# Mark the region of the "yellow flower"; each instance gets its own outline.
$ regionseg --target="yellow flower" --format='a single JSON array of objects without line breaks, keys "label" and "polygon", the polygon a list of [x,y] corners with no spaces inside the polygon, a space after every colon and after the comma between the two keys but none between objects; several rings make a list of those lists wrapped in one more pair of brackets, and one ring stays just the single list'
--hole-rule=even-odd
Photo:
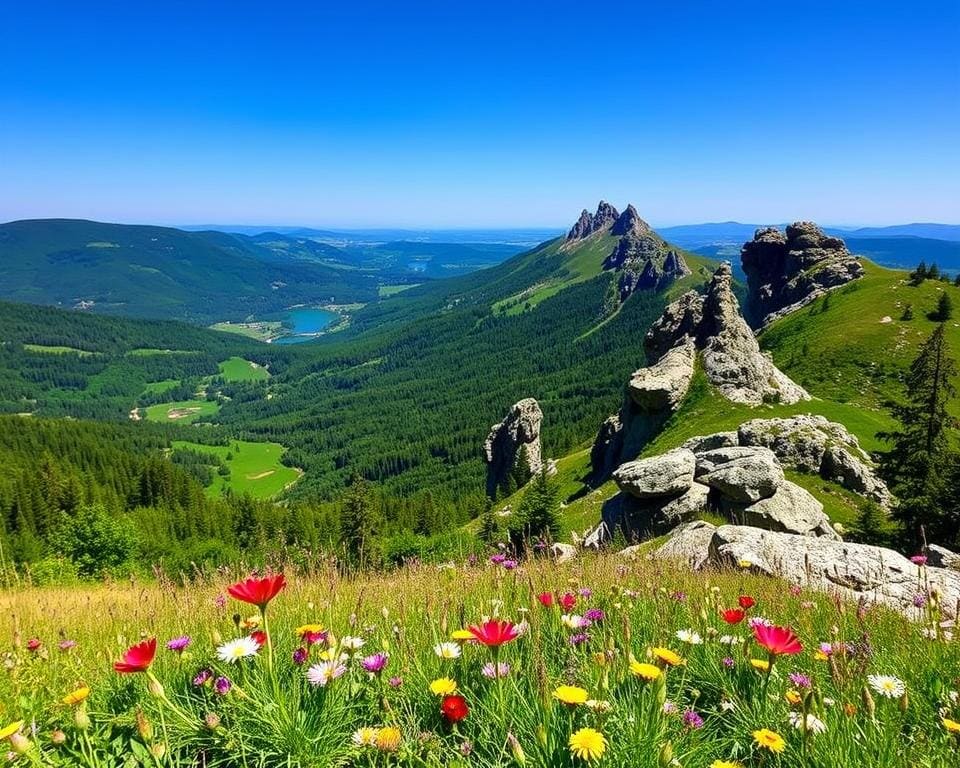
[{"label": "yellow flower", "polygon": [[777,733],[765,728],[751,732],[756,744],[761,747],[776,753],[780,753],[784,751],[786,744],[784,739]]},{"label": "yellow flower", "polygon": [[655,681],[663,674],[659,667],[652,664],[636,661],[632,661],[629,666],[630,672],[634,675],[641,678],[647,682],[651,682]]},{"label": "yellow flower", "polygon": [[567,705],[584,705],[588,699],[588,692],[581,687],[565,685],[561,685],[554,690],[552,695],[556,699]]},{"label": "yellow flower", "polygon": [[69,706],[77,705],[86,700],[90,693],[89,687],[82,687],[75,690],[63,697],[62,703]]},{"label": "yellow flower", "polygon": [[814,654],[814,659],[820,661],[828,661],[828,655],[821,650],[817,650]]},{"label": "yellow flower", "polygon": [[241,626],[247,629],[255,629],[259,627],[261,620],[260,616],[256,615],[252,615],[241,622]]},{"label": "yellow flower", "polygon": [[683,664],[683,659],[675,652],[667,648],[661,647],[655,647],[651,649],[652,655],[663,663],[669,666],[677,666]]},{"label": "yellow flower", "polygon": [[307,634],[318,634],[324,632],[324,627],[320,624],[315,623],[313,624],[308,624],[302,625],[296,628],[295,633],[298,637],[302,637]]},{"label": "yellow flower", "polygon": [[24,721],[16,721],[8,725],[0,730],[0,740],[8,738],[19,731],[24,724]]},{"label": "yellow flower", "polygon": [[402,739],[402,734],[398,728],[390,726],[379,729],[376,738],[376,747],[382,751],[389,752],[394,752],[398,749]]},{"label": "yellow flower", "polygon": [[362,727],[354,732],[352,739],[353,743],[359,746],[375,746],[381,729],[370,727]]},{"label": "yellow flower", "polygon": [[749,560],[745,559],[738,560],[739,567],[743,569],[748,569],[752,567],[753,563]]},{"label": "yellow flower", "polygon": [[591,761],[600,759],[605,751],[607,743],[605,737],[597,730],[590,728],[581,728],[569,737],[569,747],[571,754],[582,760]]},{"label": "yellow flower", "polygon": [[788,703],[795,706],[801,704],[802,698],[799,692],[795,690],[789,690],[785,693],[785,697]]},{"label": "yellow flower", "polygon": [[709,768],[742,768],[742,764],[735,761],[715,760],[710,764]]},{"label": "yellow flower", "polygon": [[475,636],[472,632],[466,629],[457,629],[452,632],[451,637],[454,641],[463,642],[473,640]]},{"label": "yellow flower", "polygon": [[769,671],[769,661],[765,660],[757,659],[750,659],[750,663],[753,668],[759,671],[764,672]]},{"label": "yellow flower", "polygon": [[960,734],[960,722],[955,721],[948,718],[943,718],[942,722],[947,731],[953,733]]},{"label": "yellow flower", "polygon": [[434,680],[430,685],[430,689],[433,694],[440,696],[444,696],[452,694],[457,690],[457,682],[449,678],[444,677]]}]

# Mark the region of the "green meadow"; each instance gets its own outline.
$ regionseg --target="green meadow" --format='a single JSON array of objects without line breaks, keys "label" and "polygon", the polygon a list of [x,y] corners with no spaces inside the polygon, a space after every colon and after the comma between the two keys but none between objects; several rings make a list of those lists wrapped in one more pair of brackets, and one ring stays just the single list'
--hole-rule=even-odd
[{"label": "green meadow", "polygon": [[299,478],[300,473],[297,469],[285,466],[280,462],[284,449],[280,444],[269,442],[255,442],[232,440],[227,446],[215,446],[183,441],[173,441],[173,447],[208,453],[219,457],[230,468],[230,477],[226,478],[215,473],[213,483],[207,488],[209,495],[219,495],[225,487],[239,494],[247,493],[256,498],[265,499],[274,497]]}]

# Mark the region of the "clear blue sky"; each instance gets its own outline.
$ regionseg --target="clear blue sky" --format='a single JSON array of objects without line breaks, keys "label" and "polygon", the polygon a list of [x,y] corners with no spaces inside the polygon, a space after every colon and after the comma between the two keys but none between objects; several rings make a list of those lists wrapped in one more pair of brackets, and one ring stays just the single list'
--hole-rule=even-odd
[{"label": "clear blue sky", "polygon": [[0,219],[64,216],[116,221],[441,227],[566,225],[601,196],[621,206],[632,200],[647,220],[662,225],[733,219],[760,222],[809,218],[838,225],[960,220],[960,2],[681,2],[399,2],[122,2],[0,2]]}]

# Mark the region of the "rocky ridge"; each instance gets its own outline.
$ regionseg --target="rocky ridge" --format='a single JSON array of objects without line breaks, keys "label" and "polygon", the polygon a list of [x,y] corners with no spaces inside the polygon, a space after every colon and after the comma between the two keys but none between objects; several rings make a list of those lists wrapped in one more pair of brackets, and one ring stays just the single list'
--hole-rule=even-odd
[{"label": "rocky ridge", "polygon": [[527,398],[515,403],[501,422],[492,426],[483,446],[483,456],[487,466],[486,490],[489,497],[494,499],[498,490],[504,486],[522,456],[526,463],[522,478],[518,478],[518,484],[523,484],[532,476],[539,473],[543,466],[540,435],[543,414],[538,402],[532,398]]},{"label": "rocky ridge", "polygon": [[808,304],[831,289],[845,284],[862,276],[864,272],[860,261],[850,253],[842,239],[826,235],[814,222],[799,221],[787,226],[784,233],[775,227],[757,229],[753,239],[742,246],[741,253],[742,266],[747,276],[749,290],[746,311],[752,325],[762,327],[787,314]]}]

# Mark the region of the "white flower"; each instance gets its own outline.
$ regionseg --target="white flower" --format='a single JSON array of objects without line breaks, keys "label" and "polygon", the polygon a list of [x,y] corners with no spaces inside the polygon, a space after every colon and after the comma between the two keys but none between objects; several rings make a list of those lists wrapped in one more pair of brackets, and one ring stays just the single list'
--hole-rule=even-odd
[{"label": "white flower", "polygon": [[355,731],[352,737],[353,743],[358,746],[375,746],[377,738],[379,734],[379,729],[371,727],[362,727]]},{"label": "white flower", "polygon": [[[806,727],[807,731],[816,734],[823,734],[827,729],[826,724],[811,713],[806,714]],[[801,712],[792,711],[789,715],[790,724],[797,729],[803,729],[804,718]]]},{"label": "white flower", "polygon": [[741,644],[744,642],[744,638],[742,636],[732,635],[723,635],[718,638],[718,643],[726,645],[732,645]]},{"label": "white flower", "polygon": [[773,626],[773,622],[765,617],[755,616],[748,619],[748,625],[751,629],[757,626]]},{"label": "white flower", "polygon": [[324,661],[313,665],[306,670],[306,676],[309,682],[320,687],[324,687],[329,683],[344,674],[346,670],[345,665],[338,661]]},{"label": "white flower", "polygon": [[364,641],[361,637],[347,636],[341,640],[341,647],[352,652],[358,650],[364,645]]},{"label": "white flower", "polygon": [[461,649],[459,644],[452,642],[443,642],[434,646],[434,651],[436,655],[442,659],[456,659],[460,657],[461,653]]},{"label": "white flower", "polygon": [[734,702],[730,700],[723,700],[720,704],[721,710],[725,712],[730,712],[735,710],[736,706]]},{"label": "white flower", "polygon": [[574,630],[580,629],[583,625],[583,617],[575,614],[565,614],[561,616],[561,622],[567,629]]},{"label": "white flower", "polygon": [[867,679],[871,687],[880,695],[890,698],[898,698],[902,697],[906,689],[904,682],[897,677],[886,675],[869,675]]},{"label": "white flower", "polygon": [[604,700],[589,699],[584,703],[587,708],[600,713],[605,713],[610,711],[612,707],[608,701]]},{"label": "white flower", "polygon": [[682,642],[692,645],[698,645],[703,643],[702,637],[697,633],[691,630],[678,630],[676,633],[676,637]]},{"label": "white flower", "polygon": [[253,637],[247,636],[231,640],[217,648],[217,656],[222,662],[233,663],[243,658],[257,655],[260,648],[259,644]]}]

